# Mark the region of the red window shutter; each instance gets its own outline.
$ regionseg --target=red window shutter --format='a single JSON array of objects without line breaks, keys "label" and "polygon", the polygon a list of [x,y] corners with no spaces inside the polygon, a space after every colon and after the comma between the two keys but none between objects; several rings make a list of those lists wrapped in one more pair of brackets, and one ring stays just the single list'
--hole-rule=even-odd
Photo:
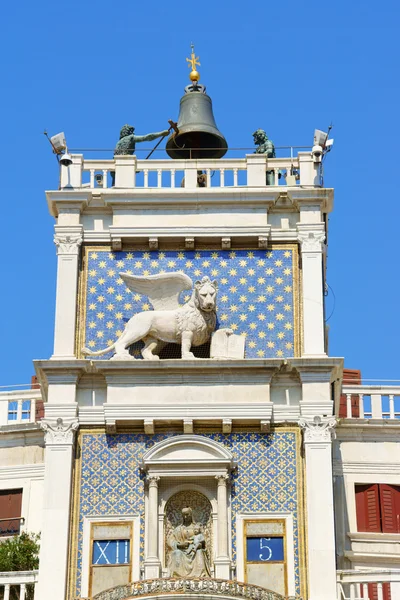
[{"label": "red window shutter", "polygon": [[374,484],[370,485],[355,485],[356,499],[357,530],[360,532],[381,532],[381,523],[379,505],[379,488],[378,484]]},{"label": "red window shutter", "polygon": [[387,533],[400,533],[400,486],[389,485],[385,484],[380,484],[379,487],[382,524],[382,532]]},{"label": "red window shutter", "polygon": [[[378,600],[378,588],[376,583],[371,583],[369,584],[368,585],[368,592],[369,600]],[[383,583],[382,588],[383,596],[383,600],[391,600],[391,596],[390,583]],[[362,586],[361,587],[361,597],[363,598],[364,596]]]},{"label": "red window shutter", "polygon": [[[343,385],[361,385],[362,379],[360,370],[344,369],[343,372]],[[339,418],[347,418],[347,399],[346,394],[341,394],[340,400],[339,413]],[[354,418],[359,418],[359,396],[354,394],[351,396],[352,416]]]},{"label": "red window shutter", "polygon": [[35,416],[35,420],[36,422],[42,420],[44,417],[44,403],[42,400],[38,400],[36,401]]},{"label": "red window shutter", "polygon": [[[5,521],[0,521],[0,535],[3,533],[12,531],[19,532],[19,518],[21,517],[22,497],[22,489],[16,489],[12,490],[0,490],[0,519],[5,519]],[[16,517],[18,520],[13,521]]]}]

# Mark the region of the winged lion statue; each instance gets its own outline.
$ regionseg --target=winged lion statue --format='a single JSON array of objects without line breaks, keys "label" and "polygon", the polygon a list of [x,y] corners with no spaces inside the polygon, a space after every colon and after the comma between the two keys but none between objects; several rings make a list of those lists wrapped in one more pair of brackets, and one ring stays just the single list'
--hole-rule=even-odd
[{"label": "winged lion statue", "polygon": [[[135,360],[128,350],[129,346],[141,339],[144,343],[141,353],[144,359],[153,360],[159,360],[159,353],[167,343],[181,344],[181,355],[183,359],[190,359],[195,358],[191,350],[191,346],[199,346],[205,343],[210,337],[216,326],[216,300],[218,284],[216,280],[212,281],[206,276],[193,284],[191,278],[182,272],[171,272],[148,276],[136,276],[125,273],[119,274],[131,291],[145,295],[149,298],[154,310],[137,313],[128,321],[120,338],[110,346],[98,351],[83,348],[82,353],[89,356],[99,356],[115,350],[111,360]],[[191,297],[183,306],[178,305],[180,292],[193,289]]]}]

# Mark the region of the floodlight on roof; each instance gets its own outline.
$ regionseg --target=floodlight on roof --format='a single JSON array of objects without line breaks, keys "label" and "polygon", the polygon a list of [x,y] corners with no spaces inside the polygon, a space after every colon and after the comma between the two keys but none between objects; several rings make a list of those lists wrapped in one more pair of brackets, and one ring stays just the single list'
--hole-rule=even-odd
[{"label": "floodlight on roof", "polygon": [[59,155],[66,151],[67,147],[65,136],[64,132],[61,132],[51,137],[50,138],[50,142],[52,146],[55,153]]},{"label": "floodlight on roof", "polygon": [[329,134],[321,130],[315,129],[314,134],[314,145],[316,145],[321,146],[323,149],[325,145]]}]

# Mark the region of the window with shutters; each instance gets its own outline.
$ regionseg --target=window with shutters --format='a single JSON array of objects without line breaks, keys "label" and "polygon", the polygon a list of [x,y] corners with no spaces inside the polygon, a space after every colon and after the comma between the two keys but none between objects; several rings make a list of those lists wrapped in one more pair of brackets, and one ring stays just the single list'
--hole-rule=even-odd
[{"label": "window with shutters", "polygon": [[362,532],[400,533],[400,486],[396,485],[382,484],[355,485],[356,503],[357,531]]},{"label": "window with shutters", "polygon": [[[353,386],[357,385],[361,385],[362,381],[361,370],[343,369],[343,385],[349,385]],[[359,418],[360,414],[359,405],[360,401],[358,393],[351,395],[351,416],[354,418]],[[347,394],[341,394],[340,399],[339,414],[339,418],[347,418]]]},{"label": "window with shutters", "polygon": [[16,535],[20,534],[20,527],[23,522],[21,517],[22,497],[22,489],[13,489],[9,490],[0,490],[0,537]]}]

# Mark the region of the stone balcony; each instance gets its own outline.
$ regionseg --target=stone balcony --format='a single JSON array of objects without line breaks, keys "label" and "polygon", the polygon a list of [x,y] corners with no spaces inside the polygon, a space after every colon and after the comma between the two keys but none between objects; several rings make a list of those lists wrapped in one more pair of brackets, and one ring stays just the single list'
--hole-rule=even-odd
[{"label": "stone balcony", "polygon": [[5,572],[0,572],[0,596],[3,600],[7,600],[18,597],[20,600],[24,600],[28,597],[32,599],[35,597],[34,592],[38,578],[38,570],[33,570],[31,571]]},{"label": "stone balcony", "polygon": [[[322,187],[320,163],[314,163],[310,152],[300,152],[297,156],[269,159],[264,155],[251,154],[241,158],[185,160],[157,159],[142,160],[134,156],[120,156],[107,160],[88,159],[79,154],[72,155],[72,165],[60,167],[60,189],[46,193],[50,214],[57,218],[56,233],[81,237],[84,243],[110,243],[113,251],[120,251],[124,245],[139,245],[155,250],[162,246],[174,244],[190,250],[201,244],[216,245],[227,251],[233,245],[244,244],[250,248],[266,248],[269,242],[297,242],[299,226],[321,226],[323,215],[332,211],[334,190]],[[199,188],[197,178],[200,170],[205,177],[205,186]]]},{"label": "stone balcony", "polygon": [[384,420],[391,424],[397,421],[400,425],[400,386],[366,385],[344,385],[342,389],[342,394],[346,396],[346,415],[344,424],[351,424],[351,421],[367,421],[372,424],[379,421]]},{"label": "stone balcony", "polygon": [[321,182],[319,163],[314,163],[310,152],[301,152],[295,157],[269,158],[261,154],[248,154],[241,158],[176,160],[168,159],[155,159],[147,160],[139,159],[135,156],[117,156],[109,160],[86,159],[80,154],[72,155],[72,166],[61,166],[60,188],[87,189],[99,192],[111,188],[149,190],[159,189],[168,190],[180,189],[185,194],[189,189],[199,188],[197,178],[198,170],[205,174],[205,184],[202,190],[224,188],[266,187],[266,173],[269,172],[269,182],[271,187],[291,187],[303,185],[321,187]]},{"label": "stone balcony", "polygon": [[13,427],[28,426],[41,420],[43,413],[43,408],[42,393],[40,389],[31,389],[27,390],[17,390],[0,392],[0,427],[8,426]]}]

